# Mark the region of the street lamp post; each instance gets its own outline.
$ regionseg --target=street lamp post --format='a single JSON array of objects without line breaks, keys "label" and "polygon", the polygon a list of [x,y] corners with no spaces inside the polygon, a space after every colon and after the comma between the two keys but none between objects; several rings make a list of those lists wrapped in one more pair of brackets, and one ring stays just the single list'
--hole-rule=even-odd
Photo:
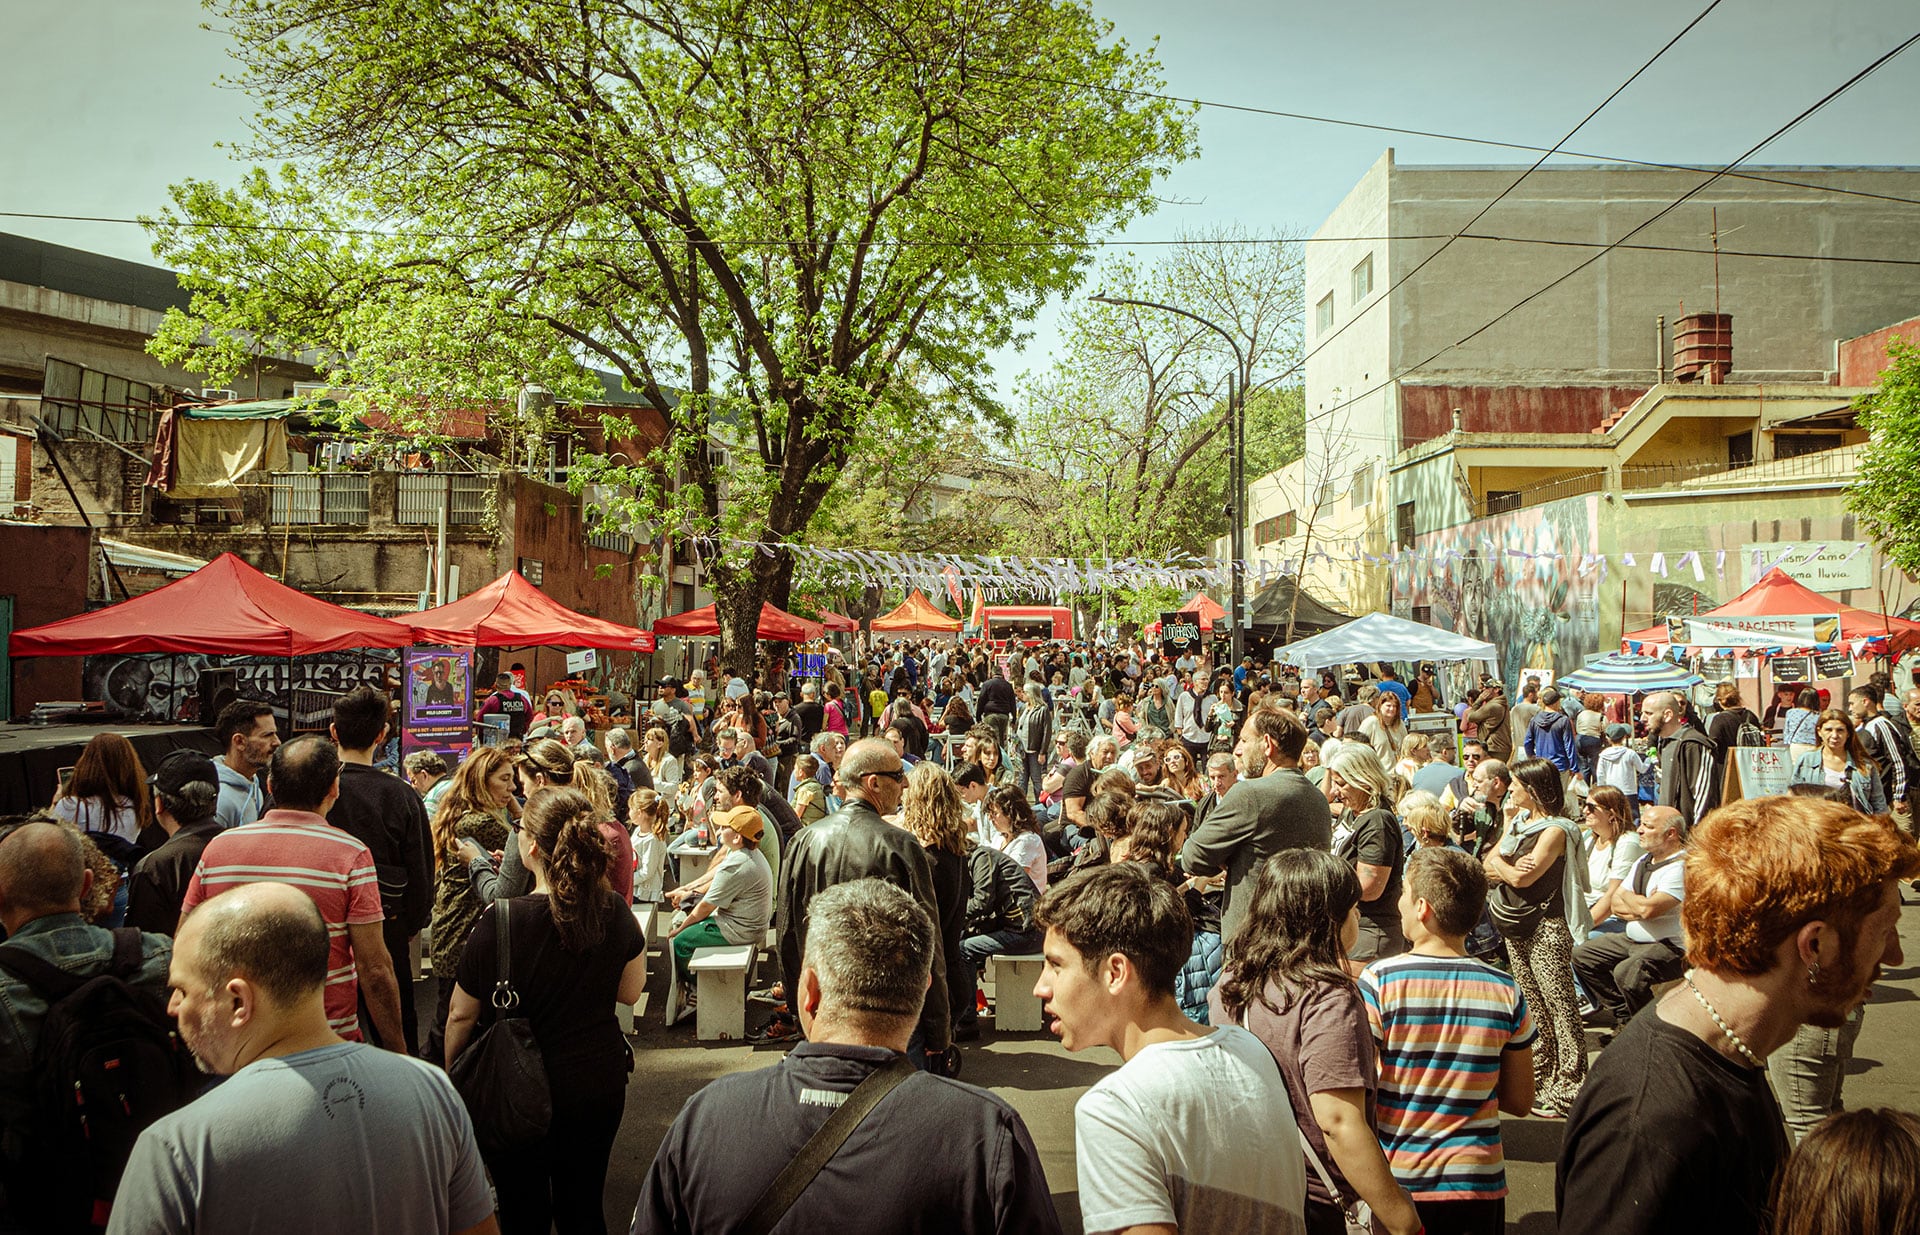
[{"label": "street lamp post", "polygon": [[1243,624],[1245,597],[1245,427],[1243,389],[1248,377],[1244,356],[1237,342],[1229,332],[1217,324],[1184,309],[1161,303],[1128,298],[1095,295],[1090,298],[1093,302],[1118,306],[1134,306],[1159,310],[1187,318],[1212,330],[1222,337],[1233,351],[1236,363],[1229,380],[1230,473],[1230,561],[1231,587],[1229,625],[1232,666],[1238,666],[1245,653],[1246,632]]}]

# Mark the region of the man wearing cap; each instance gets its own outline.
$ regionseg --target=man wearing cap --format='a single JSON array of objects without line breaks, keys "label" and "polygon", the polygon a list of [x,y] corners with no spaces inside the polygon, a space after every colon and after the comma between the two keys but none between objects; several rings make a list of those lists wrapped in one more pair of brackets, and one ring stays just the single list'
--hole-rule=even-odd
[{"label": "man wearing cap", "polygon": [[533,711],[531,698],[516,687],[513,675],[507,671],[496,675],[493,692],[483,701],[476,714],[476,720],[482,720],[490,715],[503,715],[507,718],[509,738],[525,739]]},{"label": "man wearing cap", "polygon": [[690,993],[688,963],[697,948],[744,944],[757,945],[764,937],[773,912],[772,872],[759,847],[765,824],[758,810],[748,804],[715,811],[710,818],[727,853],[713,875],[709,888],[685,919],[671,932],[673,955],[683,991]]},{"label": "man wearing cap", "polygon": [[1466,713],[1465,721],[1475,727],[1473,732],[1482,741],[1487,756],[1503,762],[1511,756],[1513,745],[1512,732],[1509,723],[1509,710],[1501,682],[1489,676],[1483,679],[1483,688]]},{"label": "man wearing cap", "polygon": [[656,684],[658,695],[657,705],[663,704],[670,710],[665,718],[669,741],[669,753],[677,759],[684,760],[694,752],[698,734],[697,722],[691,706],[684,698],[684,686],[680,679],[670,676],[660,678]]},{"label": "man wearing cap", "polygon": [[165,757],[150,777],[155,818],[168,837],[164,843],[141,859],[130,875],[126,925],[152,933],[174,936],[187,886],[209,841],[222,830],[216,812],[219,796],[219,774],[211,758],[198,752],[178,749]]}]

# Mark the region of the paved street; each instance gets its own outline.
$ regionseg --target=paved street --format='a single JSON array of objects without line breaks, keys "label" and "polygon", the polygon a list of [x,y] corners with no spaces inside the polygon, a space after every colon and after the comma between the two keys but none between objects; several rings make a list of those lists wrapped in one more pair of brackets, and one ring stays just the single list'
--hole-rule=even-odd
[{"label": "paved street", "polygon": [[[1071,1057],[1046,1035],[993,1035],[989,1028],[982,1043],[967,1047],[962,1079],[994,1090],[1021,1111],[1041,1154],[1063,1224],[1069,1233],[1080,1231],[1071,1116],[1078,1096],[1118,1061],[1104,1049]],[[714,1077],[738,1070],[772,1065],[783,1055],[781,1049],[694,1044],[691,1021],[666,1031],[654,1010],[635,1039],[636,1059],[624,1124],[615,1149],[607,1196],[609,1227],[624,1231],[653,1152],[684,1099]],[[1920,1074],[1909,1045],[1920,1033],[1920,902],[1910,892],[1901,930],[1909,961],[1888,974],[1874,993],[1845,1092],[1849,1105],[1886,1105],[1920,1110]],[[1553,1230],[1553,1168],[1562,1124],[1532,1119],[1506,1119],[1505,1138],[1510,1180],[1509,1231],[1515,1235],[1550,1235]],[[665,977],[656,961],[649,997],[656,1002],[664,997]]]}]

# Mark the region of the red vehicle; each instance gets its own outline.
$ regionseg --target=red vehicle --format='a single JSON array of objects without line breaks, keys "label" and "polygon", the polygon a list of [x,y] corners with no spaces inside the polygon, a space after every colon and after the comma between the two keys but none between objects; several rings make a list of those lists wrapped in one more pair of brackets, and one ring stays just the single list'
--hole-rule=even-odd
[{"label": "red vehicle", "polygon": [[1063,607],[1037,606],[989,606],[984,609],[986,624],[986,638],[991,641],[1018,640],[1029,644],[1049,640],[1073,640],[1073,619],[1071,610]]}]

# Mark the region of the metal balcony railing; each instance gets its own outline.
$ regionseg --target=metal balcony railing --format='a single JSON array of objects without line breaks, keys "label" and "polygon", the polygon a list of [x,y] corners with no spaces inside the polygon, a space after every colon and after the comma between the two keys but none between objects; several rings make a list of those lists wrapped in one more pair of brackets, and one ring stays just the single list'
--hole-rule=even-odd
[{"label": "metal balcony railing", "polygon": [[473,526],[486,522],[489,495],[494,485],[494,476],[480,473],[404,473],[397,476],[395,522],[404,525],[437,525],[442,501],[447,504],[449,526]]},{"label": "metal balcony railing", "polygon": [[280,525],[315,525],[366,526],[369,522],[370,475],[356,472],[271,473],[271,522]]}]

